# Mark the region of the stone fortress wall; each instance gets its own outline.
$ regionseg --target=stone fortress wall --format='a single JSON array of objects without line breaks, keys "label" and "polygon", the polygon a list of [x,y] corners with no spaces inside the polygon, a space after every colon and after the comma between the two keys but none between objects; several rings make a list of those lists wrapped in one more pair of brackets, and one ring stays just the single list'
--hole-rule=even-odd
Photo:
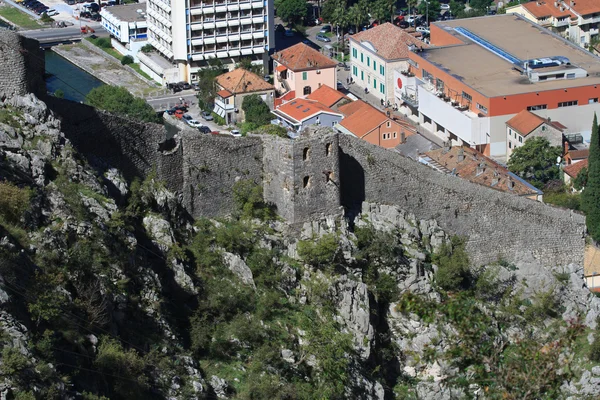
[{"label": "stone fortress wall", "polygon": [[[342,205],[350,215],[358,214],[363,201],[396,205],[424,219],[436,219],[445,232],[467,236],[467,248],[475,264],[495,261],[500,258],[515,262],[533,257],[548,265],[562,265],[572,262],[583,263],[585,225],[583,216],[468,182],[459,178],[442,174],[395,153],[346,135],[339,135],[326,128],[312,129],[294,141],[270,136],[253,136],[240,139],[226,136],[203,135],[184,129],[168,141],[165,126],[140,123],[98,111],[88,106],[52,98],[44,98],[48,105],[62,120],[62,130],[77,150],[101,171],[111,166],[120,169],[127,178],[144,177],[154,170],[170,189],[179,193],[187,210],[195,217],[213,217],[227,214],[233,210],[232,192],[234,183],[240,179],[250,179],[263,185],[265,199],[275,204],[280,215],[291,223],[301,223],[320,216],[339,213]],[[16,80],[0,79],[0,89],[5,95],[22,94],[31,88],[27,58],[27,51],[17,51],[0,60],[0,71],[8,70]],[[13,50],[30,45],[12,33],[0,32],[0,44],[8,41]],[[40,71],[35,64],[32,71]]]}]

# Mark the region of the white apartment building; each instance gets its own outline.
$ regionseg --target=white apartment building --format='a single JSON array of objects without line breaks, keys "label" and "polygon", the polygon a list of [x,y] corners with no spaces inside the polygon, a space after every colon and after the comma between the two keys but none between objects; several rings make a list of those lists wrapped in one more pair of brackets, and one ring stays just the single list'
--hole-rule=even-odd
[{"label": "white apartment building", "polygon": [[113,47],[122,54],[131,56],[138,62],[137,53],[142,47],[147,44],[147,35],[146,4],[129,4],[123,5],[107,7],[102,8],[100,14],[102,19],[101,21],[103,28],[110,33]]},{"label": "white apartment building", "polygon": [[208,65],[210,59],[217,58],[230,70],[243,58],[249,58],[253,64],[261,64],[267,70],[270,49],[274,48],[274,19],[273,0],[147,0],[148,41],[167,59],[179,68],[179,81],[195,82],[198,78],[197,72]]}]

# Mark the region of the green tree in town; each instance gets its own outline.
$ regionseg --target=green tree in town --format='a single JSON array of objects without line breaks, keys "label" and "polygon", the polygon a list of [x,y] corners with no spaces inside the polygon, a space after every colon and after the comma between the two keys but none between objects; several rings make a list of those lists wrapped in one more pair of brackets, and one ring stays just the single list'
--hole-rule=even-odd
[{"label": "green tree in town", "polygon": [[440,4],[438,0],[432,0],[426,1],[424,0],[419,4],[418,9],[418,13],[428,17],[429,22],[435,21],[438,14],[440,10]]},{"label": "green tree in town", "polygon": [[382,23],[386,21],[391,20],[391,18],[394,14],[394,10],[395,2],[388,0],[375,0],[371,5],[371,16]]},{"label": "green tree in town", "polygon": [[364,22],[368,21],[368,17],[369,5],[367,0],[359,0],[353,5],[349,8],[348,13],[348,18],[349,22],[355,26],[355,32],[359,32]]},{"label": "green tree in town", "polygon": [[486,12],[491,5],[493,1],[494,0],[471,0],[470,3],[470,7],[477,11],[482,12]]},{"label": "green tree in town", "polygon": [[587,185],[588,175],[588,168],[584,167],[580,171],[576,177],[573,181],[573,186],[576,190],[580,190],[584,189]]},{"label": "green tree in town", "polygon": [[523,146],[516,148],[513,152],[508,162],[508,166],[509,170],[532,184],[541,190],[547,182],[559,179],[559,170],[556,164],[557,157],[561,157],[562,149],[560,146],[551,146],[548,140],[543,137],[536,137],[526,141]]},{"label": "green tree in town", "polygon": [[240,60],[236,65],[236,69],[239,68],[246,69],[244,70],[250,71],[258,75],[262,75],[263,73],[263,65],[261,64],[252,64],[252,60],[247,57],[245,57],[240,59]]},{"label": "green tree in town", "polygon": [[582,208],[586,215],[586,226],[591,237],[596,241],[600,241],[600,145],[599,130],[597,116],[594,115],[588,161],[588,171],[587,184],[582,194]]},{"label": "green tree in town", "polygon": [[200,109],[207,110],[212,110],[212,105],[216,94],[215,85],[215,78],[222,74],[225,71],[222,63],[219,59],[213,58],[208,61],[208,66],[198,71],[198,105]]},{"label": "green tree in town", "polygon": [[152,107],[143,99],[135,97],[124,88],[115,86],[104,85],[91,90],[86,97],[86,104],[102,110],[139,120],[145,122],[153,122],[160,123],[161,120]]},{"label": "green tree in town", "polygon": [[288,23],[292,24],[300,22],[303,18],[307,17],[309,9],[309,5],[306,0],[282,0],[277,9],[277,13],[280,18]]},{"label": "green tree in town", "polygon": [[450,14],[454,16],[458,16],[464,14],[465,6],[462,2],[454,0],[451,0],[449,4],[450,8]]},{"label": "green tree in town", "polygon": [[408,14],[411,15],[412,15],[418,5],[419,1],[420,0],[406,0],[406,3],[408,7]]},{"label": "green tree in town", "polygon": [[244,97],[242,104],[242,109],[245,114],[245,121],[247,122],[256,124],[256,126],[261,126],[265,125],[270,124],[272,117],[270,110],[267,104],[266,104],[258,95],[255,94]]}]

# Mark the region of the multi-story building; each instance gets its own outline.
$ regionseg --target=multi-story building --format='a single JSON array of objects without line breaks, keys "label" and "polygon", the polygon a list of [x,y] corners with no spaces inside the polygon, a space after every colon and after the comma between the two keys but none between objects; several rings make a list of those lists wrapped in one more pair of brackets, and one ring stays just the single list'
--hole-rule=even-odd
[{"label": "multi-story building", "polygon": [[274,48],[273,0],[147,0],[148,41],[167,59],[178,66],[181,80],[193,82],[198,80],[197,71],[209,65],[210,59],[218,59],[231,70],[242,58],[249,58],[253,64],[260,64],[267,70],[270,49]]},{"label": "multi-story building", "polygon": [[358,33],[350,37],[350,60],[352,77],[356,85],[363,89],[367,89],[381,101],[393,103],[394,97],[393,70],[404,70],[408,69],[409,46],[428,48],[428,45],[399,27],[388,22]]},{"label": "multi-story building", "polygon": [[279,95],[283,96],[287,93],[294,92],[296,97],[307,96],[323,85],[331,87],[336,87],[337,83],[337,62],[327,57],[304,43],[299,43],[279,52],[273,54],[274,86]]},{"label": "multi-story building", "polygon": [[600,58],[522,17],[512,14],[438,22],[431,25],[431,42],[435,47],[413,50],[409,55],[409,69],[396,72],[395,100],[405,114],[444,140],[452,140],[455,144],[471,146],[499,161],[505,161],[507,156],[506,122],[524,109],[535,112],[542,118],[561,121],[573,133],[579,133],[589,141],[594,113],[600,113]]},{"label": "multi-story building", "polygon": [[137,62],[137,54],[140,49],[148,43],[147,35],[146,4],[129,4],[102,8],[100,13],[102,26],[111,36],[111,41],[114,48],[122,54],[132,56]]},{"label": "multi-story building", "polygon": [[593,42],[599,38],[600,8],[600,1],[596,0],[538,0],[517,5],[506,9],[506,13],[513,13],[518,14],[534,22],[555,32],[577,44],[586,48]]},{"label": "multi-story building", "polygon": [[506,122],[507,146],[507,160],[516,148],[523,146],[526,141],[535,137],[543,137],[547,139],[551,146],[562,146],[563,142],[563,134],[568,129],[559,122],[543,118],[530,111],[524,109]]}]

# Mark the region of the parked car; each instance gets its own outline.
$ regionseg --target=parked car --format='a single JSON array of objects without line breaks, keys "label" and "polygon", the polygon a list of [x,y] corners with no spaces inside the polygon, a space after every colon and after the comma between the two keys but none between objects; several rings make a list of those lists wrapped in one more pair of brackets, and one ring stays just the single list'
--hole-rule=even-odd
[{"label": "parked car", "polygon": [[206,111],[202,111],[201,114],[202,119],[204,119],[206,121],[212,121],[213,119],[213,117],[210,112]]},{"label": "parked car", "polygon": [[405,29],[409,27],[409,23],[406,21],[401,21],[396,25],[403,29]]},{"label": "parked car", "polygon": [[285,31],[285,29],[283,25],[281,24],[277,24],[275,28],[275,32],[280,33],[284,33]]},{"label": "parked car", "polygon": [[59,12],[58,12],[54,9],[49,9],[46,11],[46,15],[51,16],[55,16],[59,14]]},{"label": "parked car", "polygon": [[234,137],[242,137],[241,132],[238,130],[233,130],[229,132],[231,133],[230,134]]},{"label": "parked car", "polygon": [[343,89],[344,89],[344,87],[341,81],[337,81],[337,88],[338,90]]},{"label": "parked car", "polygon": [[175,111],[174,116],[179,119],[182,119],[184,115],[184,112],[183,111],[178,109],[178,110]]},{"label": "parked car", "polygon": [[294,34],[293,30],[289,29],[287,29],[286,28],[284,36],[285,35],[287,37],[293,37],[294,35]]},{"label": "parked car", "polygon": [[189,126],[198,128],[202,126],[202,124],[198,121],[194,119],[188,119],[190,120],[186,120],[186,121]]},{"label": "parked car", "polygon": [[417,27],[416,30],[417,32],[429,34],[430,32],[430,30],[428,28],[420,26],[421,27]]},{"label": "parked car", "polygon": [[211,129],[207,126],[201,126],[199,127],[198,128],[199,132],[203,133],[204,134],[209,134],[211,133]]},{"label": "parked car", "polygon": [[328,33],[332,31],[332,29],[331,25],[326,25],[322,27],[319,32],[322,33]]},{"label": "parked car", "polygon": [[188,82],[182,81],[177,84],[181,87],[182,90],[188,90],[192,88],[192,87]]},{"label": "parked car", "polygon": [[167,109],[165,112],[169,115],[174,115],[176,113],[177,109],[175,108],[170,108],[172,109]]},{"label": "parked car", "polygon": [[185,114],[181,117],[185,120],[188,121],[193,119],[193,117],[187,114]]},{"label": "parked car", "polygon": [[450,5],[448,4],[442,4],[444,3],[440,4],[440,9],[443,10],[450,10]]},{"label": "parked car", "polygon": [[200,89],[199,83],[194,83],[191,85],[193,90],[197,91],[201,90]]},{"label": "parked car", "polygon": [[326,36],[322,34],[318,34],[317,33],[316,38],[318,41],[327,42],[331,42],[331,39]]}]

